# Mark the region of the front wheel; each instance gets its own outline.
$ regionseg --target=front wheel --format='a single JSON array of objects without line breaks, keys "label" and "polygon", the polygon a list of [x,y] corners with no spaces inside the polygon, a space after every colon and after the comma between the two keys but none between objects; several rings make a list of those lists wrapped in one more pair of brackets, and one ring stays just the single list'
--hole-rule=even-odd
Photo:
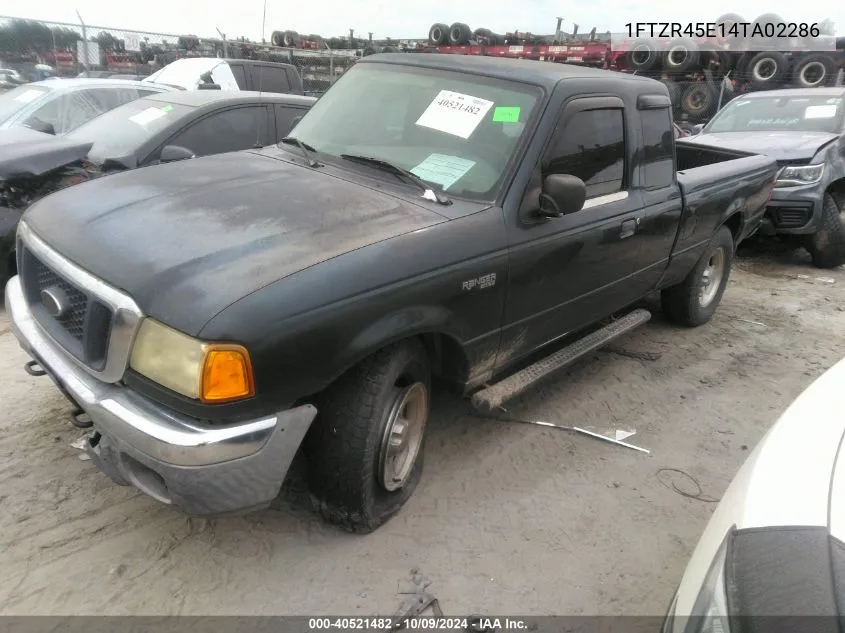
[{"label": "front wheel", "polygon": [[686,278],[681,283],[662,290],[661,301],[664,314],[671,322],[690,327],[699,326],[709,321],[719,304],[729,279],[734,251],[734,243],[731,231],[723,225],[717,231],[700,260]]},{"label": "front wheel", "polygon": [[845,210],[841,210],[833,196],[829,193],[824,193],[821,223],[818,230],[815,234],[808,236],[805,245],[811,255],[814,266],[818,268],[829,269],[845,264],[845,216]]},{"label": "front wheel", "polygon": [[430,371],[426,349],[419,340],[407,340],[382,349],[347,372],[320,397],[317,403],[318,415],[305,442],[310,493],[314,507],[325,519],[350,531],[361,533],[372,532],[397,512],[411,496],[422,475],[425,434],[429,411]]}]

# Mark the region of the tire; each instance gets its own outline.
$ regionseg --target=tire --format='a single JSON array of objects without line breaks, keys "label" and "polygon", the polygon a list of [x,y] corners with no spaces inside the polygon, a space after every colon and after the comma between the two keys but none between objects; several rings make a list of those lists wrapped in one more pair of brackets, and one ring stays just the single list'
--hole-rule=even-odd
[{"label": "tire", "polygon": [[682,93],[682,88],[677,82],[670,80],[660,80],[667,88],[672,108],[676,108],[680,105]]},{"label": "tire", "polygon": [[821,228],[814,234],[806,237],[805,247],[812,257],[813,265],[818,268],[829,269],[845,264],[845,212],[838,207],[836,201],[829,193],[825,193],[823,201]]},{"label": "tire", "polygon": [[483,28],[478,28],[473,31],[472,35],[473,39],[481,43],[487,43],[493,34],[489,29]]},{"label": "tire", "polygon": [[399,52],[397,48],[393,46],[384,46],[381,50],[382,53],[394,53]]},{"label": "tire", "polygon": [[800,60],[793,69],[792,76],[792,84],[798,87],[805,88],[811,88],[827,86],[832,84],[834,80],[838,69],[832,59],[826,55],[816,54],[818,55],[810,55]]},{"label": "tire", "polygon": [[300,38],[297,32],[293,31],[285,31],[283,35],[283,43],[285,47],[292,47],[296,46],[299,42]]},{"label": "tire", "polygon": [[733,77],[741,81],[747,81],[748,77],[748,66],[753,55],[746,53],[744,53],[739,55],[735,63]]},{"label": "tire", "polygon": [[367,46],[363,51],[362,56],[366,57],[375,54],[377,52],[375,48],[371,46]]},{"label": "tire", "polygon": [[280,47],[284,46],[284,33],[281,31],[273,31],[271,35],[271,44],[274,46]]},{"label": "tire", "polygon": [[429,30],[429,43],[436,46],[439,45],[447,45],[449,42],[449,26],[442,23],[434,23]]},{"label": "tire", "polygon": [[655,69],[659,64],[660,58],[655,43],[650,40],[644,39],[639,39],[633,43],[630,50],[626,53],[625,58],[627,68],[638,72],[647,72]]},{"label": "tire", "polygon": [[[770,50],[777,42],[778,25],[786,23],[779,15],[772,13],[760,15],[754,22],[750,36],[747,38],[747,42],[750,46],[752,50]],[[768,24],[773,26],[773,36],[769,37],[765,35],[765,30]],[[762,28],[763,36],[754,34],[758,27]]]},{"label": "tire", "polygon": [[454,46],[463,45],[467,44],[472,36],[472,32],[470,28],[467,24],[457,22],[452,24],[448,31],[449,43]]},{"label": "tire", "polygon": [[768,51],[755,54],[748,62],[747,71],[747,75],[753,87],[757,88],[766,89],[774,88],[783,81],[788,71],[789,65],[788,60],[784,54],[776,51]]},{"label": "tire", "polygon": [[[360,533],[372,532],[399,511],[412,494],[422,476],[426,421],[428,417],[430,385],[430,368],[425,348],[418,339],[409,339],[384,348],[360,363],[341,377],[318,398],[317,406],[319,413],[305,441],[309,485],[313,506],[326,520],[350,531]],[[410,393],[415,403],[408,412],[409,417],[422,420],[415,427],[419,432],[419,440],[415,458],[402,469],[403,481],[397,489],[389,489],[396,481],[385,476],[385,448],[395,436],[389,433],[397,406]]]},{"label": "tire", "polygon": [[682,96],[680,105],[683,112],[695,119],[699,120],[710,116],[716,108],[718,100],[718,94],[710,84],[703,82],[696,82],[688,85]]},{"label": "tire", "polygon": [[729,33],[725,33],[724,37],[720,34],[722,25],[724,26],[724,30],[728,30],[734,24],[743,24],[746,20],[741,16],[734,13],[729,13],[721,16],[716,20],[716,24],[721,26],[717,32],[716,41],[721,47],[726,45],[729,47],[737,40],[737,36],[733,36]]},{"label": "tire", "polygon": [[[734,243],[731,231],[724,224],[717,231],[708,245],[704,254],[693,269],[680,284],[661,290],[661,302],[664,315],[670,322],[689,327],[696,327],[708,322],[719,305],[730,275],[734,249]],[[707,282],[708,278],[712,280],[712,286]]]},{"label": "tire", "polygon": [[669,73],[683,73],[698,67],[700,60],[700,53],[698,45],[693,40],[686,38],[681,38],[670,41],[662,55],[662,59],[663,69]]}]

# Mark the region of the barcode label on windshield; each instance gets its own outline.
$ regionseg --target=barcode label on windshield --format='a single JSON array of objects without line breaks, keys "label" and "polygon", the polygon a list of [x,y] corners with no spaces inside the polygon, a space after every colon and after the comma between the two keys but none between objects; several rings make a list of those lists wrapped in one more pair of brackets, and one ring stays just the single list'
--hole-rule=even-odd
[{"label": "barcode label on windshield", "polygon": [[442,89],[418,119],[416,124],[467,139],[471,136],[492,106],[494,102],[463,94]]}]

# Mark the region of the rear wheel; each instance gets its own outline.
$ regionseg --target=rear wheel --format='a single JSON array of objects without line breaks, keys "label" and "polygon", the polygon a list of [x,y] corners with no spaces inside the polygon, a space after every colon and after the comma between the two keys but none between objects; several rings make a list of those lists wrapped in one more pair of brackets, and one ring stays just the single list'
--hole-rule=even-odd
[{"label": "rear wheel", "polygon": [[725,225],[717,231],[700,260],[686,278],[680,284],[664,289],[661,293],[661,301],[664,314],[671,322],[690,327],[699,326],[709,321],[719,304],[729,279],[734,251],[733,235]]},{"label": "rear wheel", "polygon": [[811,254],[814,266],[827,269],[836,267],[845,264],[845,211],[841,210],[833,197],[829,193],[825,193],[823,202],[822,217],[820,228],[815,234],[806,237],[805,247]]},{"label": "rear wheel", "polygon": [[317,404],[318,416],[306,440],[309,485],[314,508],[327,520],[348,530],[360,533],[372,532],[397,512],[411,496],[422,475],[425,433],[429,412],[430,370],[425,347],[417,340],[408,340],[389,346],[366,359],[343,376],[322,395]]}]

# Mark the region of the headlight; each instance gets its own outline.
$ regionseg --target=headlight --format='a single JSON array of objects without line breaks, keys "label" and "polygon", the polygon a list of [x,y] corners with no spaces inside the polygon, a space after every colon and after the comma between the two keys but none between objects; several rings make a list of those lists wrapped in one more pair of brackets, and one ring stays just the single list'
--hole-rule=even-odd
[{"label": "headlight", "polygon": [[217,403],[245,398],[254,395],[254,385],[250,357],[244,346],[208,343],[193,338],[166,326],[152,319],[146,318],[142,323],[133,346],[130,362],[132,369],[161,385],[183,395],[209,403]]},{"label": "headlight", "polygon": [[713,560],[689,616],[676,615],[675,610],[676,603],[673,602],[663,627],[663,633],[730,633],[725,577],[728,543],[734,533],[732,529],[726,537]]},{"label": "headlight", "polygon": [[790,187],[817,183],[821,180],[824,170],[824,162],[823,164],[800,166],[787,166],[781,169],[778,175],[776,187]]}]

